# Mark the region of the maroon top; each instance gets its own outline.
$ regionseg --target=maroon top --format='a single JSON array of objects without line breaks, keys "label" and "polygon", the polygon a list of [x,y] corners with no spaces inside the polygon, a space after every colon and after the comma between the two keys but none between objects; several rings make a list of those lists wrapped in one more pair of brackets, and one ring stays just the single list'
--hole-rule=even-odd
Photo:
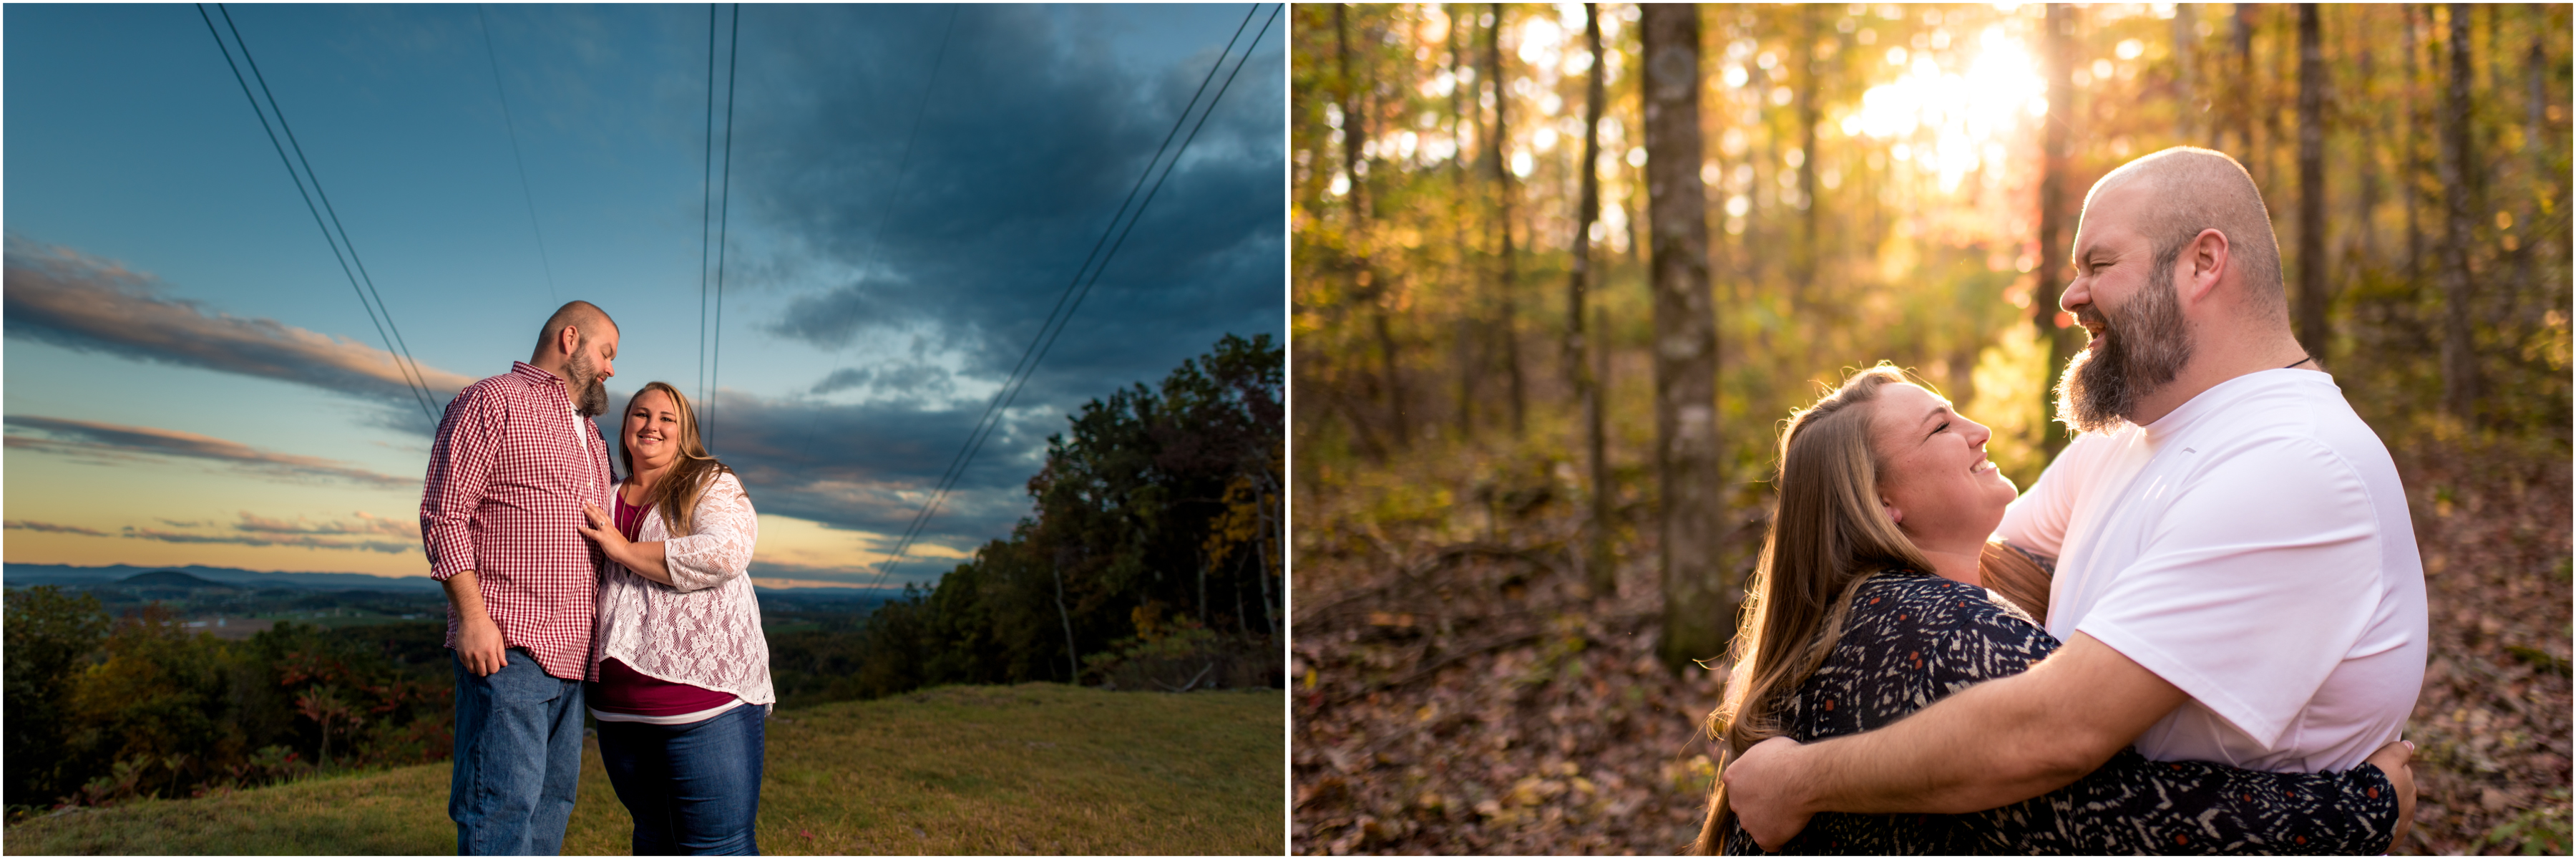
[{"label": "maroon top", "polygon": [[[598,711],[645,716],[676,716],[712,709],[734,701],[738,696],[693,685],[660,680],[637,672],[621,661],[613,658],[602,662],[599,668],[599,680],[586,691],[587,706]],[[650,507],[627,504],[623,492],[617,492],[615,504],[615,523],[622,534],[631,541],[637,538],[643,516]]]},{"label": "maroon top", "polygon": [[623,491],[616,493],[615,512],[615,523],[617,528],[628,541],[633,542],[639,538],[640,528],[643,515],[650,506],[635,506],[626,502]]},{"label": "maroon top", "polygon": [[[480,594],[507,647],[525,648],[550,676],[583,679],[592,635],[598,572],[596,551],[577,531],[584,522],[583,504],[607,500],[610,482],[607,447],[596,425],[577,414],[562,377],[523,362],[515,362],[510,372],[470,384],[448,404],[435,435],[427,469],[420,515],[423,542],[432,577],[442,582],[463,571],[474,570]],[[455,648],[459,622],[451,604],[447,645]]]}]

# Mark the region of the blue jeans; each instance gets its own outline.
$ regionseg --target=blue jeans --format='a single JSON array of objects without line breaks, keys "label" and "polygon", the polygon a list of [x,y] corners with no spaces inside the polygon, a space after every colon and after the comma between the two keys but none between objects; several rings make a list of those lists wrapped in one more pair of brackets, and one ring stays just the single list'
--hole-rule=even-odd
[{"label": "blue jeans", "polygon": [[603,761],[612,785],[633,819],[632,852],[636,855],[759,855],[755,832],[764,755],[767,706],[745,704],[698,722],[670,725],[602,721],[597,724]]},{"label": "blue jeans", "polygon": [[582,751],[584,707],[581,682],[549,676],[523,648],[505,650],[505,667],[489,676],[475,677],[454,656],[456,722],[449,813],[457,825],[459,855],[559,855],[565,829],[575,803]]}]

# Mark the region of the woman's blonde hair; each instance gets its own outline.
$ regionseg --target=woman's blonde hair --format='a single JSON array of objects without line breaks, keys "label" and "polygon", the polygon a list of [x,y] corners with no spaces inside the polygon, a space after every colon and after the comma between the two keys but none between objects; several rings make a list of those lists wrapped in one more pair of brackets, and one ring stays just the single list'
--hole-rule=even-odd
[{"label": "woman's blonde hair", "polygon": [[[709,454],[703,445],[694,413],[688,399],[673,386],[665,382],[655,381],[648,383],[630,399],[621,412],[621,421],[633,411],[636,401],[647,392],[660,391],[671,400],[679,428],[676,442],[678,458],[669,472],[651,489],[639,507],[658,507],[671,534],[675,536],[691,533],[692,517],[699,497],[716,476],[733,472]],[[629,480],[637,474],[632,452],[624,445],[621,431],[619,459]]]},{"label": "woman's blonde hair", "polygon": [[[1834,649],[1858,585],[1879,571],[1897,568],[1931,571],[1932,565],[1885,511],[1878,490],[1878,461],[1871,448],[1873,403],[1886,384],[1917,383],[1897,367],[1884,363],[1854,373],[1837,388],[1787,420],[1781,439],[1774,485],[1779,499],[1734,640],[1735,663],[1720,703],[1705,722],[1711,738],[1723,742],[1719,768],[1759,742],[1783,734],[1775,710],[1780,699],[1806,680]],[[1713,789],[1702,833],[1692,849],[1702,854],[1722,853],[1729,809],[1722,779]]]}]

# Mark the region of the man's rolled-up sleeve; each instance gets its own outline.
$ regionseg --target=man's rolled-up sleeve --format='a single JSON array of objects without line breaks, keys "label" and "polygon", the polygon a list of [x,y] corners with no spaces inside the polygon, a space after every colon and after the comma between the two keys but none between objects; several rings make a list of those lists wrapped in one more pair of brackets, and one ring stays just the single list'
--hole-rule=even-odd
[{"label": "man's rolled-up sleeve", "polygon": [[497,457],[497,438],[491,393],[480,387],[466,389],[448,405],[434,440],[425,479],[420,518],[425,552],[430,562],[432,579],[444,582],[460,572],[475,570],[478,553],[471,525]]}]

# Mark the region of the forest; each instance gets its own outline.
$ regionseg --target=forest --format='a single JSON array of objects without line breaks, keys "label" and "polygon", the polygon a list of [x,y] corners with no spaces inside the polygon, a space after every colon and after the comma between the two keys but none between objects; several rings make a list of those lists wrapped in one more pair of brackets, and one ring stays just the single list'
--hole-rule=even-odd
[{"label": "forest", "polygon": [[1852,369],[1888,361],[1911,370],[1995,432],[1988,453],[2025,488],[2066,440],[2048,389],[2086,337],[2057,303],[2085,190],[2114,166],[2173,145],[2207,146],[2238,158],[2263,192],[2278,238],[2294,330],[2397,459],[2426,565],[2433,639],[2425,685],[2409,727],[2422,803],[2404,853],[2566,852],[2569,842],[2570,421],[2569,7],[2563,5],[1999,4],[1634,5],[1627,4],[1301,5],[1292,24],[1291,183],[1295,573],[1294,848],[1297,852],[1675,852],[1695,835],[1713,768],[1701,735],[1772,498],[1767,480],[1782,420]]},{"label": "forest", "polygon": [[1283,351],[1265,334],[1246,339],[1229,335],[1208,353],[1175,369],[1156,389],[1139,383],[1083,405],[1066,433],[1050,437],[1044,468],[1027,484],[1037,510],[1007,538],[990,541],[928,588],[907,587],[904,597],[877,607],[848,649],[833,684],[849,697],[873,698],[931,685],[1053,681],[1143,691],[1279,686],[1285,567],[1281,478],[1284,467]]},{"label": "forest", "polygon": [[[888,601],[762,594],[774,683],[783,707],[887,696],[927,686],[1052,681],[1137,691],[1280,687],[1283,581],[1283,351],[1265,335],[1226,338],[1152,388],[1139,383],[1088,403],[1049,444],[1045,468],[1028,483],[1036,509],[1007,539],[992,540],[933,584]],[[50,808],[198,796],[274,783],[316,772],[439,761],[452,752],[452,670],[442,622],[399,620],[440,605],[435,594],[339,593],[105,585],[83,589],[42,585],[6,593],[6,799],[11,822]],[[184,621],[195,613],[257,613],[284,607],[382,615],[366,625],[330,628],[288,619],[232,641]],[[166,571],[134,577],[215,585]]]}]

